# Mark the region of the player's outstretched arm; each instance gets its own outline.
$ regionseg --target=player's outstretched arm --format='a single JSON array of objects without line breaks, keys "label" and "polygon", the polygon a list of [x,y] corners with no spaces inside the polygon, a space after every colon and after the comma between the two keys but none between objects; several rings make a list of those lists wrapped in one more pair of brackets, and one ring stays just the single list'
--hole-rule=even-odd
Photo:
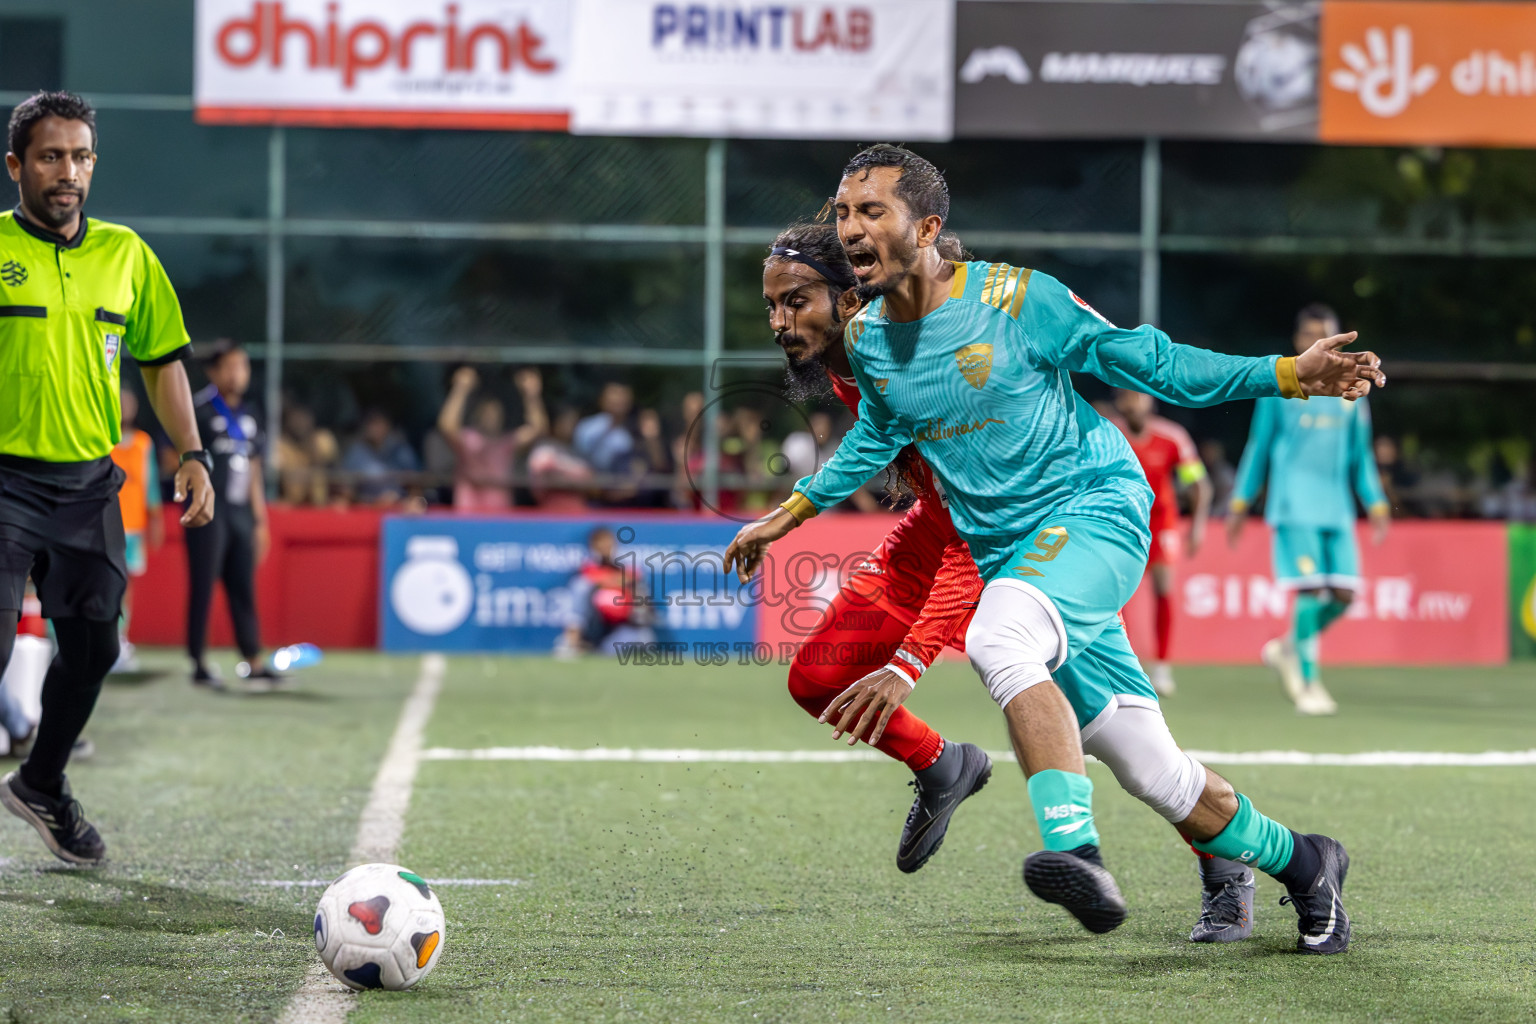
[{"label": "player's outstretched arm", "polygon": [[1180,406],[1203,407],[1234,400],[1267,397],[1301,398],[1326,394],[1359,398],[1379,376],[1379,362],[1372,353],[1339,353],[1355,336],[1345,334],[1319,343],[1301,357],[1250,357],[1229,355],[1173,342],[1165,333],[1147,324],[1130,330],[1116,327],[1054,278],[1037,272],[1031,277],[1019,320],[1039,358],[1049,365],[1092,374],[1112,385],[1141,391]]}]

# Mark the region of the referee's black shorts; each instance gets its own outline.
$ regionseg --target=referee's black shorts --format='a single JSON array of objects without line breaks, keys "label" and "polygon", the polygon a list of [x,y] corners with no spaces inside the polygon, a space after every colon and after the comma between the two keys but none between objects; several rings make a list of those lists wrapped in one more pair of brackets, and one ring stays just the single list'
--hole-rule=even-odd
[{"label": "referee's black shorts", "polygon": [[117,492],[126,476],[109,457],[78,463],[50,463],[0,454],[0,611],[20,611],[29,574],[34,581],[45,618],[80,618],[97,621],[116,621],[127,585],[126,544]]}]

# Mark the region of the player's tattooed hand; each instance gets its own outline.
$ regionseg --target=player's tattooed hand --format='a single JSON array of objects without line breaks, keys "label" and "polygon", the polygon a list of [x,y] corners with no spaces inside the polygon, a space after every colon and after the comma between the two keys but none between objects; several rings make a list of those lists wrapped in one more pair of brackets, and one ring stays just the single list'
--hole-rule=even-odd
[{"label": "player's tattooed hand", "polygon": [[838,740],[846,733],[850,747],[863,737],[870,746],[878,743],[891,717],[914,689],[913,683],[902,673],[887,667],[863,677],[851,685],[831,701],[817,721],[824,724],[834,715],[842,713],[834,726],[833,739]]},{"label": "player's tattooed hand", "polygon": [[1348,332],[1319,340],[1296,359],[1297,381],[1306,396],[1337,396],[1352,401],[1366,396],[1372,388],[1385,386],[1386,378],[1380,368],[1380,359],[1372,352],[1346,352],[1341,350],[1358,338],[1357,332]]}]

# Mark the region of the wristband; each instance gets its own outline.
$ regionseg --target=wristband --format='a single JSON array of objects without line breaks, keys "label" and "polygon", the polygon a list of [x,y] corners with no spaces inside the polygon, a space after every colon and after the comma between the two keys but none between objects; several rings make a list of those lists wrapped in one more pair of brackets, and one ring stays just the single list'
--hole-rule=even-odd
[{"label": "wristband", "polygon": [[179,460],[181,465],[194,461],[200,463],[211,474],[214,469],[212,455],[205,449],[182,452]]},{"label": "wristband", "polygon": [[1297,356],[1279,358],[1275,365],[1275,371],[1278,389],[1282,398],[1308,400],[1308,396],[1300,385],[1297,369]]},{"label": "wristband", "polygon": [[796,491],[779,506],[796,519],[797,523],[803,523],[808,519],[816,515],[818,510],[814,504],[800,492]]},{"label": "wristband", "polygon": [[914,688],[918,680],[926,670],[926,666],[916,657],[903,649],[898,649],[892,656],[885,668],[901,675]]}]

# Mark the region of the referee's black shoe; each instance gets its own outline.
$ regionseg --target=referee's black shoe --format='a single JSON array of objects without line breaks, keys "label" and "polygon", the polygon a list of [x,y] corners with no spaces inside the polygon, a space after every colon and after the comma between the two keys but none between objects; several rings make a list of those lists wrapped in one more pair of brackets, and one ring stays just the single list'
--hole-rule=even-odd
[{"label": "referee's black shoe", "polygon": [[86,866],[96,866],[105,859],[106,847],[96,829],[85,818],[80,804],[72,796],[67,780],[62,783],[60,796],[55,798],[34,789],[21,780],[19,771],[12,771],[0,779],[0,804],[36,829],[46,845],[59,859],[71,864]]}]

